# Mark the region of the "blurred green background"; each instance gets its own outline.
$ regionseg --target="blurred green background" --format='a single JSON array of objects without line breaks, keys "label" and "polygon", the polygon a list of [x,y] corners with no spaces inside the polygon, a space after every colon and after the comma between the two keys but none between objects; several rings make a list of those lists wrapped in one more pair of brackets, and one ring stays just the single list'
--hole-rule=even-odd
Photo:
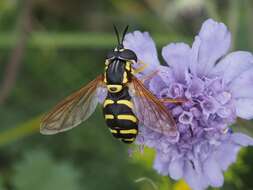
[{"label": "blurred green background", "polygon": [[[170,42],[186,42],[191,43],[199,30],[203,21],[210,17],[225,23],[233,33],[233,50],[241,49],[253,52],[253,27],[252,23],[253,13],[253,0],[130,0],[126,1],[108,0],[101,1],[97,0],[90,1],[84,0],[0,0],[0,128],[0,190],[96,190],[101,188],[111,190],[121,189],[130,190],[169,189],[180,190],[189,189],[183,181],[175,182],[166,177],[159,176],[152,168],[153,152],[146,149],[143,154],[136,153],[129,158],[128,152],[129,146],[120,143],[112,137],[105,125],[100,109],[85,123],[71,131],[53,136],[43,136],[39,134],[38,129],[41,115],[50,109],[57,102],[92,79],[103,71],[104,59],[107,52],[115,46],[116,42],[112,26],[115,23],[120,29],[129,23],[131,31],[136,30],[149,31],[154,38],[158,45],[158,49]],[[253,190],[253,149],[249,148],[241,151],[237,162],[225,174],[225,185],[220,189],[233,190]],[[250,121],[240,120],[237,125],[243,130],[252,134],[250,129],[253,125]]]}]

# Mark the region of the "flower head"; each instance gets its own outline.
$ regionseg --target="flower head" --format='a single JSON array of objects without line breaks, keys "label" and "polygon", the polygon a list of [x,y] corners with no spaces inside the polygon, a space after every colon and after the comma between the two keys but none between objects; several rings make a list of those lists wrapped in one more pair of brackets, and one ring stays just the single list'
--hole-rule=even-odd
[{"label": "flower head", "polygon": [[167,175],[176,180],[183,178],[195,190],[201,190],[206,188],[210,185],[214,187],[218,187],[222,186],[224,180],[223,171],[227,170],[228,166],[236,160],[236,156],[240,148],[244,146],[253,145],[253,139],[242,133],[233,133],[230,127],[235,122],[237,117],[245,119],[249,119],[253,118],[253,58],[252,54],[242,51],[233,52],[226,55],[230,46],[231,35],[226,26],[222,23],[218,23],[209,18],[203,24],[191,47],[184,43],[173,43],[166,46],[162,49],[162,55],[168,66],[161,66],[158,60],[155,45],[153,41],[147,32],[142,33],[138,31],[133,32],[126,35],[124,43],[125,47],[135,51],[139,61],[149,64],[149,68],[136,77],[141,77],[149,75],[154,70],[158,72],[151,79],[145,82],[146,87],[158,98],[183,98],[187,100],[181,104],[175,104],[169,103],[165,105],[171,112],[177,124],[177,129],[179,133],[179,137],[176,141],[172,141],[167,137],[144,126],[139,126],[140,132],[137,138],[137,144],[143,144],[156,150],[156,158],[154,162],[154,167],[161,175]]}]

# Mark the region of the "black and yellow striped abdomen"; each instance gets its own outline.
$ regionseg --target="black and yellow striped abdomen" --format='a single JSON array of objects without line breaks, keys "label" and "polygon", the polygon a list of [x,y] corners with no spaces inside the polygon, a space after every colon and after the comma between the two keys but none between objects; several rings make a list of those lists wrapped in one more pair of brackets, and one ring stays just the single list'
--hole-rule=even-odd
[{"label": "black and yellow striped abdomen", "polygon": [[128,87],[124,87],[119,93],[112,93],[108,92],[108,94],[104,102],[103,109],[105,119],[108,126],[113,136],[121,140],[126,143],[132,143],[135,139],[138,133],[138,120],[132,110],[133,110],[133,104],[131,100],[131,98],[128,91]]}]

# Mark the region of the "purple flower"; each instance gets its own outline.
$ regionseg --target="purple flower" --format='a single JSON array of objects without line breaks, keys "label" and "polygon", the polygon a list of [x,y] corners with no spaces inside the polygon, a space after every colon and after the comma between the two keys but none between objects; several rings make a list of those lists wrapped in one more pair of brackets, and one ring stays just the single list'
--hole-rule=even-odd
[{"label": "purple flower", "polygon": [[253,145],[253,139],[245,134],[239,133],[233,133],[229,127],[235,122],[237,117],[245,119],[253,119],[253,57],[251,53],[242,51],[233,52],[226,55],[229,49],[231,40],[231,35],[226,26],[222,23],[218,23],[211,19],[207,19],[203,24],[199,33],[195,38],[192,47],[184,43],[172,43],[162,48],[162,55],[168,66],[160,66],[158,59],[155,44],[147,32],[142,33],[138,31],[127,34],[124,43],[125,47],[131,49],[136,52],[139,60],[149,65],[148,69],[136,77],[141,77],[146,76],[154,70],[158,71],[157,75],[153,76],[145,85],[157,98],[186,98],[187,102],[177,105],[170,104],[166,105],[175,118],[180,135],[177,141],[172,141],[167,137],[144,126],[140,126],[140,133],[137,138],[136,144],[143,144],[156,150],[156,158],[154,162],[154,167],[161,175],[167,175],[176,180],[183,178],[195,190],[200,190],[205,189],[209,186],[218,187],[222,186],[224,181],[223,173],[236,159],[237,154],[241,147]]}]

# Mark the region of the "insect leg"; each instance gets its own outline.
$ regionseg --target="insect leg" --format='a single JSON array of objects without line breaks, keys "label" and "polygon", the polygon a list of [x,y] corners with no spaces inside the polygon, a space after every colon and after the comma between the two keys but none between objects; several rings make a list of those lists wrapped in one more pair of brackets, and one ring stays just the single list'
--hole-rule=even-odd
[{"label": "insect leg", "polygon": [[139,73],[145,70],[145,68],[149,65],[141,61],[137,62],[142,65],[143,66],[141,66],[136,69],[132,71],[132,75],[133,73],[134,75]]}]

